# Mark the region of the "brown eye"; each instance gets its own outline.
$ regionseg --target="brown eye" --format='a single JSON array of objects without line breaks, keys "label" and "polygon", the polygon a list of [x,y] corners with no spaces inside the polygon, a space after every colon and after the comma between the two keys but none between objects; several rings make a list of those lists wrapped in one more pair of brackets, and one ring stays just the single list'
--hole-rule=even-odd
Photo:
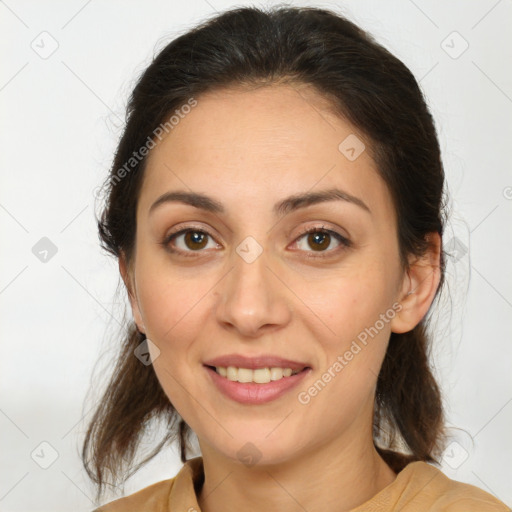
[{"label": "brown eye", "polygon": [[313,250],[318,251],[328,248],[330,244],[331,238],[329,234],[324,232],[317,232],[308,234],[307,240],[309,245]]},{"label": "brown eye", "polygon": [[197,231],[192,231],[188,230],[184,235],[184,242],[186,246],[192,250],[196,250],[201,249],[205,247],[207,242],[207,234],[203,232]]},{"label": "brown eye", "polygon": [[[317,256],[323,257],[323,253],[327,253],[329,255],[336,253],[345,248],[351,247],[351,242],[346,238],[333,230],[316,227],[306,230],[297,240],[297,244],[300,250],[309,253],[308,257],[316,257],[313,253],[321,253]],[[337,245],[331,247],[333,240]]]},{"label": "brown eye", "polygon": [[202,252],[203,249],[208,248],[208,244],[211,238],[213,248],[218,247],[218,245],[213,241],[213,237],[208,233],[202,230],[187,228],[170,235],[163,240],[162,245],[172,252],[181,254],[185,256],[193,255],[194,252]]}]

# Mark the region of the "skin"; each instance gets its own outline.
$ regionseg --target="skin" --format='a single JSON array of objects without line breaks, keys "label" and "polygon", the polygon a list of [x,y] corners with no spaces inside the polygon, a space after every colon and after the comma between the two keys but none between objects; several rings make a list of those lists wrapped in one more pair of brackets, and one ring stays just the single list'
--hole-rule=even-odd
[{"label": "skin", "polygon": [[[158,379],[175,408],[198,436],[205,468],[205,482],[198,499],[202,511],[214,512],[279,510],[283,512],[303,510],[344,511],[366,502],[397,477],[379,456],[372,443],[372,420],[376,382],[391,332],[407,332],[417,325],[428,311],[439,282],[439,235],[431,234],[431,249],[421,258],[411,258],[407,271],[400,266],[395,210],[389,192],[367,149],[353,162],[337,149],[349,134],[365,137],[346,121],[329,111],[327,102],[311,88],[279,84],[251,90],[232,87],[200,96],[197,105],[150,153],[138,206],[135,257],[129,263],[120,257],[120,270],[129,293],[134,318],[140,330],[161,350],[153,363]],[[240,404],[227,398],[212,385],[202,361],[231,352],[247,355],[271,354],[306,363],[313,368],[299,388],[272,402],[255,405]],[[402,308],[356,356],[306,405],[296,397],[319,379],[365,328],[373,324],[397,302]],[[331,201],[309,206],[276,219],[271,209],[275,203],[290,195],[337,187],[365,201],[372,213],[346,201]],[[224,204],[227,213],[214,214],[180,203],[165,203],[149,215],[149,207],[163,193],[174,190],[201,192]],[[160,243],[173,228],[205,229],[210,235],[199,250],[181,234],[173,244],[192,257],[172,254]],[[329,236],[320,250],[302,229],[325,226],[352,241],[348,249]],[[264,252],[249,264],[235,250],[248,235],[254,238]],[[260,457],[256,465],[246,466],[236,453],[250,441]]]}]

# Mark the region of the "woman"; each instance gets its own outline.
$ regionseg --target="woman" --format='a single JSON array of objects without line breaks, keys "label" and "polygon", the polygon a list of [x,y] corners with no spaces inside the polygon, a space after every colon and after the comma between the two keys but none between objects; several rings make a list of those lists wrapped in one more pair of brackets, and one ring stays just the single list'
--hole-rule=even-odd
[{"label": "woman", "polygon": [[[104,247],[116,257],[134,315],[114,375],[90,425],[83,448],[84,464],[98,486],[98,500],[110,474],[114,482],[133,460],[138,443],[153,420],[164,419],[168,433],[148,459],[177,437],[184,466],[177,476],[100,507],[97,511],[151,511],[312,510],[335,511],[397,510],[506,511],[507,507],[485,491],[449,479],[431,463],[437,462],[444,446],[443,411],[439,388],[428,365],[426,317],[443,284],[444,175],[434,123],[414,77],[404,65],[355,25],[327,9],[281,7],[269,10],[242,8],[226,12],[177,38],[159,53],[135,86],[128,108],[128,119],[107,184],[108,200],[98,225]],[[187,459],[189,433],[196,434],[202,456]]]}]

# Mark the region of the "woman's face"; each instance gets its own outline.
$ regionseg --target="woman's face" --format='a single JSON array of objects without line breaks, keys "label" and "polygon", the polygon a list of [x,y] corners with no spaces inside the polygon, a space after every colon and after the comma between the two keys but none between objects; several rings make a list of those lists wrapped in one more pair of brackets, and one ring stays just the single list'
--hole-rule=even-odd
[{"label": "woman's face", "polygon": [[[199,438],[203,453],[208,450],[235,460],[274,463],[305,455],[323,445],[370,442],[376,380],[405,288],[399,257],[395,214],[390,194],[354,126],[327,111],[321,97],[308,87],[277,85],[253,90],[227,89],[197,97],[197,104],[150,153],[138,205],[135,256],[131,272],[133,317],[152,343],[155,373],[171,402]],[[193,206],[178,200],[159,200],[165,194],[177,192],[209,197]],[[231,379],[269,381],[264,383],[235,382],[207,366],[240,367],[246,370],[227,370]],[[340,194],[323,201],[315,200],[315,195],[338,189]],[[300,373],[290,376],[272,368],[292,368]],[[313,194],[311,201],[293,198]],[[313,227],[318,233],[302,234]],[[189,229],[169,240],[170,235]]]}]

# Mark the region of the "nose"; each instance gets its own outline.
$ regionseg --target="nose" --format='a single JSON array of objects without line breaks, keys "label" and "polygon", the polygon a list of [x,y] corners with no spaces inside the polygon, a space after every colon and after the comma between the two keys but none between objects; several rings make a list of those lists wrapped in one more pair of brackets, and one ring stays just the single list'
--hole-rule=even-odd
[{"label": "nose", "polygon": [[218,303],[216,307],[217,320],[225,329],[234,330],[240,337],[254,338],[260,336],[263,332],[267,333],[285,327],[291,320],[291,305],[289,301],[290,292],[281,279],[277,277],[277,272],[271,268],[264,252],[254,261],[250,262],[246,261],[236,253],[233,254],[233,267],[226,277],[220,282],[217,289]]}]

